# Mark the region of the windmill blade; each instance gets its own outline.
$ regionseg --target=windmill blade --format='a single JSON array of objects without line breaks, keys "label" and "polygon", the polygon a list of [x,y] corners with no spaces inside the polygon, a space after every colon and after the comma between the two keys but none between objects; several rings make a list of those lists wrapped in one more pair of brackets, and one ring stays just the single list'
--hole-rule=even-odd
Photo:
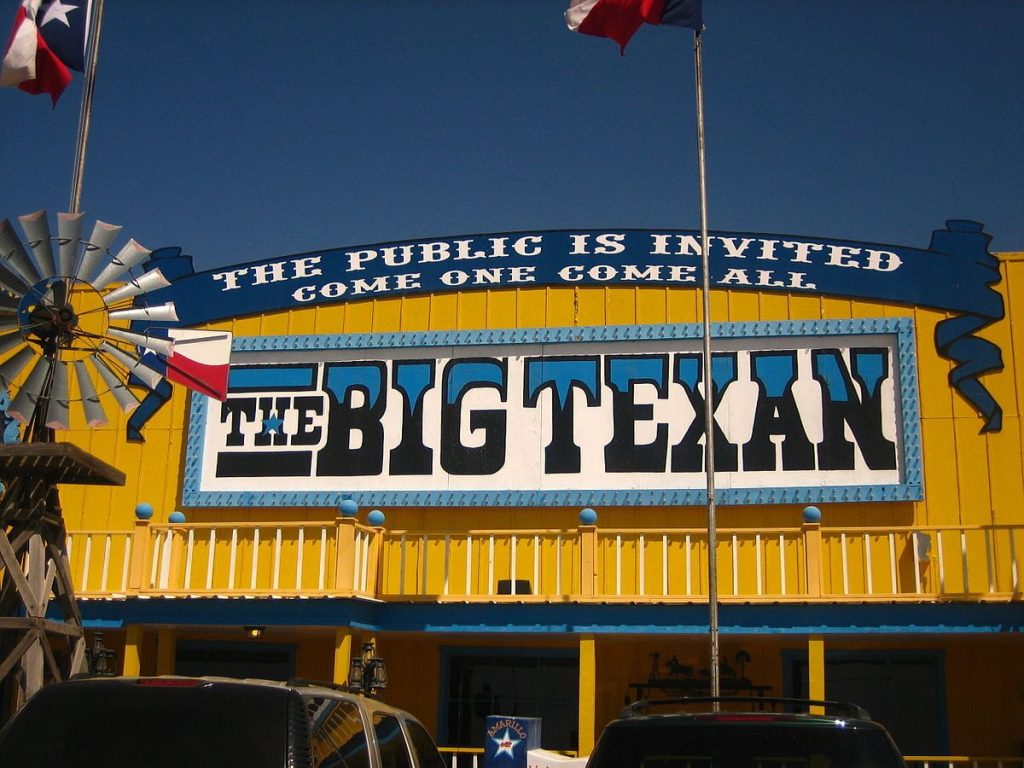
[{"label": "windmill blade", "polygon": [[7,314],[13,314],[18,312],[21,301],[19,297],[12,296],[5,292],[0,291],[0,313]]},{"label": "windmill blade", "polygon": [[9,221],[5,219],[0,222],[0,256],[8,270],[14,273],[24,284],[26,290],[40,280],[40,276],[34,265],[29,258]]},{"label": "windmill blade", "polygon": [[22,296],[30,290],[30,286],[17,274],[12,270],[7,262],[0,258],[0,287],[17,296]]},{"label": "windmill blade", "polygon": [[0,333],[0,356],[4,355],[19,346],[27,343],[20,333],[11,331]]},{"label": "windmill blade", "polygon": [[70,429],[70,412],[68,370],[68,364],[57,360],[53,366],[53,373],[45,426],[53,429],[66,430]]},{"label": "windmill blade", "polygon": [[120,251],[103,269],[91,283],[96,290],[101,291],[130,269],[140,264],[150,255],[151,251],[132,239]]},{"label": "windmill blade", "polygon": [[9,416],[23,423],[28,423],[31,419],[39,402],[46,378],[50,370],[50,360],[45,357],[40,357],[8,408],[7,412]]},{"label": "windmill blade", "polygon": [[153,352],[164,355],[171,355],[173,348],[173,342],[166,338],[162,338],[154,337],[148,334],[138,334],[110,327],[112,328],[108,328],[107,335],[150,350]]},{"label": "windmill blade", "polygon": [[87,425],[92,428],[107,424],[108,420],[99,397],[96,392],[89,375],[84,361],[78,360],[73,363],[75,371],[75,376],[78,387],[79,397],[82,404]]},{"label": "windmill blade", "polygon": [[52,283],[48,292],[52,300],[50,306],[58,308],[64,307],[67,302],[69,292],[69,288],[66,280],[60,279]]},{"label": "windmill blade", "polygon": [[145,320],[161,322],[166,321],[178,321],[174,302],[168,302],[164,304],[147,307],[140,307],[122,310],[116,310],[109,312],[109,319],[114,320]]},{"label": "windmill blade", "polygon": [[84,247],[80,261],[73,273],[75,277],[85,281],[95,272],[96,268],[122,229],[121,225],[113,225],[100,221],[96,221],[91,235],[88,241],[83,242]]},{"label": "windmill blade", "polygon": [[123,367],[140,380],[151,390],[155,389],[163,378],[161,374],[149,367],[133,356],[104,341],[99,348],[100,352],[110,355]]},{"label": "windmill blade", "polygon": [[128,282],[102,297],[107,306],[113,305],[132,297],[169,286],[170,282],[164,276],[158,268],[145,273],[139,277]]},{"label": "windmill blade", "polygon": [[19,221],[27,237],[27,241],[34,254],[40,277],[45,278],[52,277],[56,271],[51,243],[47,214],[45,209],[29,214],[19,216]]},{"label": "windmill blade", "polygon": [[9,388],[20,373],[24,368],[36,355],[32,348],[26,346],[1,365],[0,366],[0,384],[5,388]]},{"label": "windmill blade", "polygon": [[85,213],[58,213],[59,274],[65,276],[71,276],[74,271],[76,257],[81,239]]},{"label": "windmill blade", "polygon": [[117,401],[123,412],[129,413],[139,406],[139,402],[126,386],[98,355],[95,354],[86,359],[91,363],[106,386]]}]

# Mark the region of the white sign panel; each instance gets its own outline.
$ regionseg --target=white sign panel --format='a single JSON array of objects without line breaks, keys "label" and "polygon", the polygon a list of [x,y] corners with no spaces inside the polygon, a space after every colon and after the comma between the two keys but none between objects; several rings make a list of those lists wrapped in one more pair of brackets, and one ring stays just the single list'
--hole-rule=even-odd
[{"label": "white sign panel", "polygon": [[[351,498],[362,504],[629,504],[698,503],[705,487],[703,343],[690,325],[619,329],[561,329],[526,332],[493,332],[481,343],[453,343],[447,335],[414,334],[284,340],[272,349],[244,349],[234,352],[227,401],[196,400],[185,501],[195,504],[325,504]],[[836,333],[812,333],[818,325],[786,324],[786,335],[779,324],[718,327],[712,355],[716,483],[726,503],[835,499],[912,498],[920,496],[920,480],[907,474],[907,450],[917,451],[917,427],[905,417],[917,412],[912,360],[904,361],[912,343],[907,321],[879,321],[853,332],[851,323],[833,323]]]}]

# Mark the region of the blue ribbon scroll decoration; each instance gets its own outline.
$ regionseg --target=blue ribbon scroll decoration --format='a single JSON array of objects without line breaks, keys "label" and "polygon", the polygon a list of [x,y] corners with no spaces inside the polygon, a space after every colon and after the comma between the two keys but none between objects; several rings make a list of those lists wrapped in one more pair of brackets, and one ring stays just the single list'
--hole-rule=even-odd
[{"label": "blue ribbon scroll decoration", "polygon": [[[539,231],[434,238],[329,249],[195,272],[190,258],[175,246],[154,251],[145,268],[160,268],[172,285],[135,300],[150,303],[174,301],[180,321],[172,325],[186,327],[251,315],[386,297],[498,288],[597,285],[651,286],[698,289],[702,281],[700,233],[690,230],[611,229]],[[950,314],[936,326],[935,343],[939,354],[954,363],[948,382],[981,414],[984,432],[1001,430],[1002,410],[979,377],[1003,369],[1000,348],[976,334],[1006,315],[1002,295],[993,287],[1000,282],[999,262],[988,250],[991,239],[979,222],[949,219],[944,229],[934,231],[928,249],[789,235],[710,232],[710,279],[713,290],[773,292],[862,299],[938,310]],[[167,392],[150,393],[128,424],[129,439],[140,440],[142,427],[161,406]]]}]

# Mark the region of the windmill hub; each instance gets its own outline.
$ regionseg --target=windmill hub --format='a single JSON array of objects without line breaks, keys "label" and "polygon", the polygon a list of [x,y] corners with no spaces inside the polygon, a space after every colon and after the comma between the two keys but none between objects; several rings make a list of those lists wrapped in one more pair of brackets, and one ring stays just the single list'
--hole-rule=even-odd
[{"label": "windmill hub", "polygon": [[21,306],[21,328],[26,339],[33,339],[42,346],[44,352],[51,355],[58,350],[62,350],[62,359],[68,362],[83,358],[94,351],[97,341],[105,336],[108,327],[106,308],[100,294],[87,282],[71,277],[59,277],[55,279],[45,280],[35,286],[30,296],[38,297],[34,302],[28,296]]},{"label": "windmill hub", "polygon": [[33,333],[44,341],[49,341],[61,346],[68,346],[74,337],[74,332],[78,325],[78,315],[69,303],[62,306],[48,306],[41,301],[30,313],[30,320]]}]

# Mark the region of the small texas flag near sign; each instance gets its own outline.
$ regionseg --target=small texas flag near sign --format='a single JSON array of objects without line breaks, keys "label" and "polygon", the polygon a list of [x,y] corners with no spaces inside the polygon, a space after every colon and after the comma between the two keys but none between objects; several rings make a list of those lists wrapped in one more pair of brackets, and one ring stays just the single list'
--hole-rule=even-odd
[{"label": "small texas flag near sign", "polygon": [[232,335],[226,332],[180,329],[150,330],[150,336],[163,336],[172,342],[170,353],[165,355],[148,354],[144,358],[145,364],[162,374],[169,380],[221,401],[226,399]]}]

